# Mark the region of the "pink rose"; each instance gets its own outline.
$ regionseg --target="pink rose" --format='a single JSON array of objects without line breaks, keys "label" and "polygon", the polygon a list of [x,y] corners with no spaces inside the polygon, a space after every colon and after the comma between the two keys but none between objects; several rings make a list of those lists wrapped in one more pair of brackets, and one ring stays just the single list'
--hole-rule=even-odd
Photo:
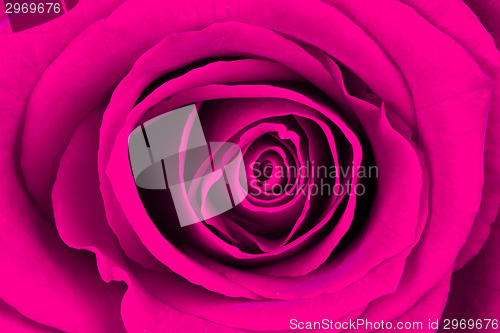
[{"label": "pink rose", "polygon": [[[500,187],[500,94],[498,90],[500,27],[500,3],[481,1],[460,2],[386,1],[103,1],[98,3],[81,0],[71,11],[47,23],[12,34],[5,14],[0,18],[2,123],[1,249],[2,266],[0,324],[2,331],[62,330],[72,332],[190,332],[281,331],[309,328],[363,332],[395,328],[421,332],[449,328],[496,331],[500,312],[499,225]],[[180,126],[151,127],[188,104],[191,114]],[[183,148],[172,162],[162,150],[175,138]],[[172,185],[180,185],[188,205],[179,205]],[[146,168],[157,177],[146,186],[139,177]],[[238,152],[229,159],[228,152],[212,143],[227,143]],[[202,174],[206,178],[188,191],[184,185]],[[192,137],[203,132],[202,144],[191,146]],[[235,160],[233,173],[223,168]],[[138,168],[136,164],[151,158],[151,163]],[[180,209],[190,216],[184,225]],[[211,147],[209,159],[203,152]]]}]

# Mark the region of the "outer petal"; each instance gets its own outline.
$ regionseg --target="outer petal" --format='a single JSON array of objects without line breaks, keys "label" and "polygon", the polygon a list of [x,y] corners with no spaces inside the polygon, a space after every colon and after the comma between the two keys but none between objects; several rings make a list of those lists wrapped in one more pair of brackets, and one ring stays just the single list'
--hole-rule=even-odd
[{"label": "outer petal", "polygon": [[0,327],[4,332],[8,332],[31,333],[36,332],[53,333],[60,332],[59,330],[46,326],[40,324],[22,315],[13,308],[6,303],[0,300]]},{"label": "outer petal", "polygon": [[[449,300],[444,312],[443,318],[456,319],[468,318],[477,319],[495,319],[499,320],[500,307],[500,219],[498,216],[496,221],[492,226],[491,233],[486,243],[478,255],[452,276]],[[488,332],[497,332],[489,326]]]},{"label": "outer petal", "polygon": [[[142,287],[138,281],[130,281],[128,289],[124,297],[121,310],[127,332],[135,333],[136,332],[211,332],[232,333],[241,332],[241,330],[228,327],[218,324],[181,312],[162,302],[150,294]],[[228,317],[232,314],[226,314]]]},{"label": "outer petal", "polygon": [[498,18],[500,15],[500,2],[493,0],[465,0],[464,2],[471,8],[478,17],[481,22],[485,27],[489,33],[493,36],[498,49],[500,49],[500,24]]},{"label": "outer petal", "polygon": [[100,112],[94,112],[79,126],[61,160],[57,178],[52,193],[55,221],[60,236],[68,246],[78,249],[84,249],[94,252],[97,257],[97,261],[101,275],[105,281],[115,280],[119,281],[124,279],[121,270],[127,268],[123,252],[118,243],[107,222],[100,192],[97,171],[97,154],[101,117]]},{"label": "outer petal", "polygon": [[[478,253],[488,236],[491,224],[495,221],[500,205],[500,193],[498,189],[500,185],[500,135],[500,76],[500,56],[492,38],[475,15],[464,4],[453,1],[444,0],[437,2],[430,1],[426,2],[409,0],[405,0],[404,2],[411,6],[429,22],[450,36],[465,48],[478,63],[482,70],[492,78],[495,82],[489,113],[485,141],[484,166],[484,185],[480,210],[477,216],[470,234],[459,254],[455,269],[459,269],[471,258]],[[500,7],[499,3],[493,3],[487,7],[483,6],[488,2],[480,1],[473,1],[468,5],[480,15],[479,19],[485,20],[490,24],[497,24],[500,13]]]},{"label": "outer petal", "polygon": [[[401,3],[382,0],[376,4],[365,1],[362,5],[340,0],[330,2],[349,16],[369,33],[388,54],[404,75],[413,96],[418,127],[417,145],[421,148],[430,172],[430,214],[423,234],[407,262],[401,285],[398,297],[417,300],[436,283],[442,279],[465,242],[479,208],[483,169],[482,165],[484,136],[492,88],[491,80],[481,71],[472,57],[455,41],[421,18],[417,13]],[[467,156],[468,166],[466,189],[460,180],[463,174],[462,162],[463,156]],[[454,59],[441,57],[436,54],[448,55]],[[444,233],[454,237],[442,237]],[[402,306],[401,302],[394,302],[398,306]]]},{"label": "outer petal", "polygon": [[94,331],[118,329],[122,326],[119,314],[116,310],[123,293],[123,286],[118,284],[106,285],[99,276],[95,268],[95,259],[90,255],[72,250],[61,242],[52,224],[40,215],[26,191],[20,177],[18,148],[19,144],[18,137],[26,101],[36,81],[45,67],[75,35],[91,22],[111,11],[110,3],[99,6],[87,7],[83,5],[69,14],[47,24],[19,33],[1,35],[0,62],[0,98],[2,105],[0,125],[2,129],[0,160],[0,170],[2,174],[0,189],[0,236],[2,269],[0,295],[9,304],[25,316],[44,324],[68,331],[90,330]]},{"label": "outer petal", "polygon": [[[78,5],[66,14],[50,22],[27,30],[15,33],[8,32],[0,35],[0,76],[1,88],[15,101],[9,102],[2,97],[2,107],[9,107],[13,106],[19,111],[24,112],[29,95],[45,69],[78,34],[94,22],[110,14],[123,0],[100,1],[97,6],[95,1],[87,0],[81,0]],[[50,191],[44,191],[44,213],[50,212]],[[49,141],[40,149],[48,155],[52,151],[46,147],[54,147]],[[24,139],[27,145],[34,144],[31,140],[38,141],[40,136],[35,136],[30,138]],[[43,177],[37,177],[36,170],[31,181],[38,184]],[[64,90],[57,90],[57,95]],[[32,193],[38,192],[33,188]],[[50,179],[53,183],[54,178]],[[24,125],[30,127],[30,124]]]},{"label": "outer petal", "polygon": [[67,331],[87,331],[104,332],[121,327],[121,319],[118,312],[119,303],[123,293],[123,285],[115,283],[108,285],[102,281],[95,267],[95,259],[89,254],[72,250],[62,243],[52,225],[46,221],[34,207],[16,178],[16,173],[11,163],[2,159],[0,172],[6,177],[1,187],[0,198],[0,209],[2,213],[2,219],[0,235],[2,272],[0,279],[0,296],[24,315],[46,325],[55,327]]},{"label": "outer petal", "polygon": [[[263,331],[279,331],[288,329],[290,318],[299,318],[304,320],[319,321],[325,318],[339,320],[343,317],[365,309],[367,302],[366,293],[371,292],[373,283],[378,285],[378,291],[385,292],[394,291],[390,281],[399,278],[399,273],[389,267],[393,264],[388,262],[380,265],[373,270],[371,279],[363,279],[354,283],[351,287],[335,293],[326,293],[309,299],[281,300],[264,300],[256,301],[239,298],[230,298],[216,293],[208,292],[193,284],[180,283],[181,278],[176,275],[167,275],[161,276],[156,273],[146,271],[142,269],[136,270],[141,285],[159,300],[183,313],[188,313],[194,316],[208,319],[209,321],[241,329]],[[168,284],[160,282],[168,280]],[[248,313],[253,313],[250,319]],[[175,284],[175,288],[170,287]]]}]

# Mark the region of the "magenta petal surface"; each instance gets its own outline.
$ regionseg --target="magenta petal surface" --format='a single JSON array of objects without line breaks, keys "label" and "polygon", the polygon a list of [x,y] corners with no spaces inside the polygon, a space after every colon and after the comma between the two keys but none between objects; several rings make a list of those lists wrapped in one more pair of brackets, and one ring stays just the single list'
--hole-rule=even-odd
[{"label": "magenta petal surface", "polygon": [[[136,332],[193,331],[216,332],[289,331],[291,318],[307,321],[352,320],[423,322],[423,331],[432,331],[427,320],[498,317],[500,172],[500,52],[499,1],[345,0],[274,1],[206,0],[105,0],[101,2],[65,0],[65,7],[75,7],[49,23],[14,33],[1,3],[0,19],[0,115],[0,212],[1,275],[0,282],[0,331]],[[180,125],[179,165],[175,171],[181,186],[199,176],[182,198],[189,203],[195,224],[183,226],[165,156],[159,162],[152,149],[170,142],[151,140],[149,124],[186,106],[203,130],[188,122]],[[143,133],[146,160],[157,167],[159,183],[151,188],[140,182],[133,165],[132,133]],[[300,175],[276,175],[277,170],[299,168],[312,162],[341,171],[324,177],[307,171]],[[222,168],[230,157],[223,144],[234,147],[248,184],[240,184],[241,176]],[[198,129],[206,143],[192,161],[186,149]],[[341,193],[312,192],[324,183],[348,189]],[[230,208],[220,212],[215,201],[231,198]],[[377,175],[366,177],[357,171],[373,165]],[[359,185],[368,188],[366,195],[355,192]]]}]

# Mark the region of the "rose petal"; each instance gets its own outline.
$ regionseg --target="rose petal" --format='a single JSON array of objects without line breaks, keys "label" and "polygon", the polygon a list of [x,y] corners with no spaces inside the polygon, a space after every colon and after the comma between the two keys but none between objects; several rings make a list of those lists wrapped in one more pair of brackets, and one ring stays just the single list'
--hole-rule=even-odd
[{"label": "rose petal", "polygon": [[[423,234],[407,263],[408,268],[403,277],[404,284],[409,287],[397,294],[401,297],[417,299],[444,276],[449,266],[455,259],[470,231],[479,207],[482,187],[484,139],[487,112],[489,108],[492,91],[491,79],[483,73],[474,60],[460,44],[428,23],[413,10],[398,2],[382,1],[376,5],[367,1],[355,7],[345,1],[329,1],[366,30],[390,56],[406,78],[414,100],[419,132],[418,145],[421,149],[431,176],[431,189],[430,214]],[[467,157],[467,183],[462,183],[463,171],[463,156]],[[454,237],[442,237],[443,232]],[[447,54],[441,58],[435,54]]]},{"label": "rose petal", "polygon": [[95,260],[92,255],[72,250],[62,243],[51,224],[42,217],[27,196],[17,178],[15,168],[3,158],[0,164],[3,175],[11,175],[5,178],[0,195],[0,204],[3,215],[1,238],[2,249],[1,254],[2,269],[0,294],[1,298],[17,309],[20,313],[40,323],[66,331],[85,331],[106,332],[110,330],[118,330],[122,327],[120,315],[117,308],[124,291],[122,284],[115,283],[107,284],[102,281],[95,267]]},{"label": "rose petal", "polygon": [[[383,307],[383,311],[379,306],[380,302],[370,304],[364,313],[360,317],[370,322],[391,321],[395,330],[398,323],[414,325],[419,325],[421,322],[421,326],[413,326],[404,330],[431,332],[436,332],[429,327],[429,322],[435,323],[440,318],[447,301],[448,292],[450,288],[450,278],[452,271],[451,269],[437,285],[432,288],[421,298],[415,304],[410,301],[397,299],[392,295],[384,296],[382,301],[389,305],[389,307]],[[390,304],[401,301],[406,302],[405,306],[409,310],[397,318],[397,311],[390,310]],[[440,321],[440,327],[443,321]]]},{"label": "rose petal", "polygon": [[[310,321],[320,321],[325,318],[336,320],[340,320],[345,316],[352,316],[354,312],[359,315],[363,310],[371,297],[392,292],[393,288],[388,281],[397,279],[399,275],[397,271],[389,268],[393,264],[386,262],[374,269],[372,278],[355,282],[352,287],[333,294],[327,293],[309,299],[281,300],[262,300],[256,301],[240,298],[230,298],[216,293],[210,292],[198,286],[186,283],[177,275],[163,275],[138,267],[134,269],[141,285],[160,301],[173,307],[183,313],[187,313],[201,318],[205,318],[212,322],[236,328],[261,331],[288,331],[290,319],[295,318]],[[370,287],[371,282],[378,285],[377,291]],[[252,320],[248,320],[248,313],[252,313]]]},{"label": "rose petal", "polygon": [[[482,70],[496,82],[500,81],[500,56],[490,35],[481,24],[478,19],[464,4],[451,1],[442,1],[423,4],[417,1],[402,1],[408,4],[433,25],[452,37],[465,48],[478,63]],[[498,129],[500,125],[500,86],[495,84],[489,111],[485,142],[484,165],[484,184],[480,209],[466,243],[459,253],[455,270],[459,269],[471,258],[478,253],[489,235],[491,224],[495,221],[500,205],[500,194],[497,190],[500,186],[500,159],[496,153],[500,148],[500,133]],[[485,1],[466,1],[479,16],[479,20],[484,18],[486,27],[493,28],[488,25],[495,25],[498,20],[489,18],[495,17],[494,10],[500,11],[500,6],[493,4],[487,7]],[[489,31],[495,36],[495,28]],[[460,21],[461,25],[456,25],[456,21]],[[487,8],[487,15],[484,8]]]},{"label": "rose petal", "polygon": [[60,331],[54,328],[42,325],[22,315],[13,308],[1,300],[0,301],[0,326],[4,331],[9,332],[29,333],[36,332],[50,332],[55,333]]},{"label": "rose petal", "polygon": [[[24,95],[25,90],[31,93],[35,85],[39,85],[41,75],[42,87],[44,79],[48,81],[48,89],[42,89],[41,94],[47,93],[45,102],[51,104],[55,102],[63,91],[67,91],[68,82],[73,82],[74,76],[69,76],[68,81],[62,80],[58,82],[50,75],[42,75],[47,68],[75,38],[85,29],[94,22],[107,16],[125,0],[114,0],[106,1],[97,6],[91,0],[80,0],[78,5],[67,14],[49,22],[24,31],[1,35],[2,54],[2,72],[8,75],[8,89],[17,97],[23,96],[22,103],[28,103],[29,96]],[[50,187],[54,180],[59,158],[72,133],[70,123],[57,122],[61,131],[47,132],[48,137],[44,137],[39,134],[46,131],[44,127],[54,114],[54,106],[36,111],[41,111],[40,117],[31,123],[31,115],[27,115],[25,126],[25,131],[29,132],[32,127],[36,134],[23,139],[30,154],[37,157],[32,165],[29,157],[22,160],[28,172],[27,182],[34,185],[31,191],[44,213],[50,216]],[[52,168],[52,173],[49,178],[41,177],[37,170],[43,170],[44,164],[50,164]],[[61,144],[62,148],[56,149],[56,143],[63,137],[58,137],[58,133],[67,132],[67,140],[62,140]],[[54,152],[54,159],[46,158]],[[45,141],[41,146],[37,145],[41,140]],[[45,190],[41,190],[41,183],[45,185]],[[30,150],[33,146],[38,146],[35,150]],[[43,118],[48,115],[47,121]]]},{"label": "rose petal", "polygon": [[[500,267],[498,264],[500,261],[500,219],[498,218],[492,226],[491,233],[486,243],[478,255],[452,276],[449,300],[442,318],[456,319],[469,318],[483,320],[483,329],[486,325],[485,319],[497,319],[500,312],[500,291],[499,287],[500,275]],[[495,331],[490,324],[489,331]]]},{"label": "rose petal", "polygon": [[101,17],[111,10],[111,4],[73,11],[78,23],[70,23],[64,16],[45,25],[22,32],[0,36],[2,46],[0,50],[2,62],[0,73],[2,80],[0,88],[0,98],[3,103],[1,121],[3,130],[1,139],[0,168],[3,175],[0,188],[1,223],[2,267],[0,295],[3,300],[25,316],[42,324],[68,331],[88,330],[97,332],[123,329],[119,312],[116,310],[124,291],[122,284],[113,283],[108,285],[102,281],[95,267],[95,260],[92,255],[71,250],[61,242],[51,222],[40,215],[20,178],[18,136],[27,99],[43,70],[54,58],[71,38],[92,21]]},{"label": "rose petal", "polygon": [[495,41],[497,48],[500,49],[500,26],[497,19],[499,15],[500,11],[500,4],[493,0],[486,1],[472,0],[467,0],[463,2],[465,2],[473,11],[478,17],[481,22],[485,27],[488,32],[492,35]]},{"label": "rose petal", "polygon": [[125,326],[128,332],[148,332],[193,331],[232,333],[240,332],[239,330],[214,323],[179,311],[151,296],[141,285],[138,281],[134,282],[129,282],[129,287],[123,299],[121,310]]},{"label": "rose petal", "polygon": [[[108,282],[112,280],[119,281],[124,279],[121,272],[122,269],[128,269],[122,249],[107,222],[100,192],[96,165],[101,117],[100,112],[94,112],[81,124],[75,132],[61,160],[56,181],[54,185],[52,194],[55,220],[59,235],[68,246],[78,249],[86,249],[96,254],[100,273],[104,280]],[[126,244],[125,249],[129,249],[130,245]]]},{"label": "rose petal", "polygon": [[[217,280],[209,280],[218,276],[214,275],[207,275],[208,271],[203,273],[197,269],[198,274],[187,274],[185,271],[187,267],[181,262],[186,262],[187,258],[183,258],[176,254],[176,250],[171,248],[171,244],[167,243],[162,236],[158,237],[158,232],[154,227],[150,229],[150,220],[142,209],[139,199],[134,196],[134,186],[130,169],[126,167],[126,161],[121,163],[114,156],[127,159],[127,138],[141,114],[138,110],[134,110],[135,115],[131,114],[117,139],[117,144],[115,144],[115,150],[108,166],[108,174],[115,189],[115,194],[122,203],[123,208],[132,224],[140,221],[142,222],[135,225],[134,227],[147,246],[158,259],[168,265],[175,271],[189,279],[191,282],[205,286],[209,289],[216,288],[217,292],[227,293],[224,289],[220,289],[223,284],[214,284]],[[239,87],[237,86],[231,87],[217,86],[215,90],[208,86],[203,88],[198,88],[186,91],[169,100],[173,109],[178,105],[182,105],[191,103],[197,100],[205,100],[222,97],[227,98],[232,96],[226,94],[233,89],[241,97],[247,97],[250,89],[248,86]],[[358,258],[364,261],[368,259],[373,260],[374,250],[380,251],[383,259],[387,258],[387,251],[393,251],[403,244],[409,245],[414,241],[415,231],[409,233],[404,237],[396,237],[389,236],[393,244],[395,239],[402,242],[390,250],[387,248],[381,248],[379,245],[369,251],[369,256],[365,256],[364,259]],[[336,280],[330,282],[338,284],[332,288],[343,288],[338,283],[347,283],[347,285],[352,281],[350,272],[349,274],[338,274]],[[320,277],[314,284],[311,284],[309,279],[309,286],[314,285],[314,291],[319,285],[321,291],[333,292],[334,290],[324,288],[325,279]],[[394,269],[393,272],[401,272],[404,259],[409,252],[405,250],[396,262],[400,269]],[[264,87],[266,88],[260,93],[267,97],[272,96],[271,91],[278,90],[282,88],[270,87]],[[379,295],[388,291],[383,288],[372,288],[370,291]],[[396,288],[398,279],[393,279],[394,284],[387,283],[387,288]],[[360,268],[359,264],[354,266],[352,262],[348,267],[341,267],[349,269]],[[381,244],[380,237],[374,237],[373,239],[377,244]],[[244,280],[239,280],[239,283],[249,283],[247,275]],[[359,277],[363,276],[367,272],[358,271]],[[260,292],[265,287],[271,287],[271,284],[266,286],[259,286]],[[411,155],[406,158],[402,159],[403,161],[412,160]],[[403,224],[399,225],[404,229],[408,228],[408,225]],[[293,292],[295,299],[297,290],[294,286]],[[258,86],[251,86],[253,90],[257,91]],[[410,189],[414,186],[406,186],[402,189]],[[415,200],[410,200],[411,204],[415,207]],[[365,293],[364,297],[372,297],[369,293]],[[349,277],[349,280],[342,280],[338,277],[344,278]],[[168,248],[168,260],[165,256]],[[371,263],[376,264],[378,259],[376,259]],[[328,275],[332,276],[331,271],[328,271]],[[200,91],[198,97],[196,91]],[[259,97],[261,96],[255,95],[251,97]],[[103,177],[103,183],[107,180]],[[124,169],[119,172],[119,168]],[[128,203],[127,200],[133,200]],[[367,282],[371,279],[365,279]],[[189,265],[193,264],[188,261]],[[410,148],[409,152],[413,152]],[[121,149],[122,153],[118,153]],[[373,225],[381,225],[376,223]],[[323,271],[327,274],[327,270]],[[203,94],[200,93],[206,90]],[[399,170],[402,168],[395,168]],[[407,179],[414,179],[410,177]],[[392,243],[388,241],[387,244]]]}]

